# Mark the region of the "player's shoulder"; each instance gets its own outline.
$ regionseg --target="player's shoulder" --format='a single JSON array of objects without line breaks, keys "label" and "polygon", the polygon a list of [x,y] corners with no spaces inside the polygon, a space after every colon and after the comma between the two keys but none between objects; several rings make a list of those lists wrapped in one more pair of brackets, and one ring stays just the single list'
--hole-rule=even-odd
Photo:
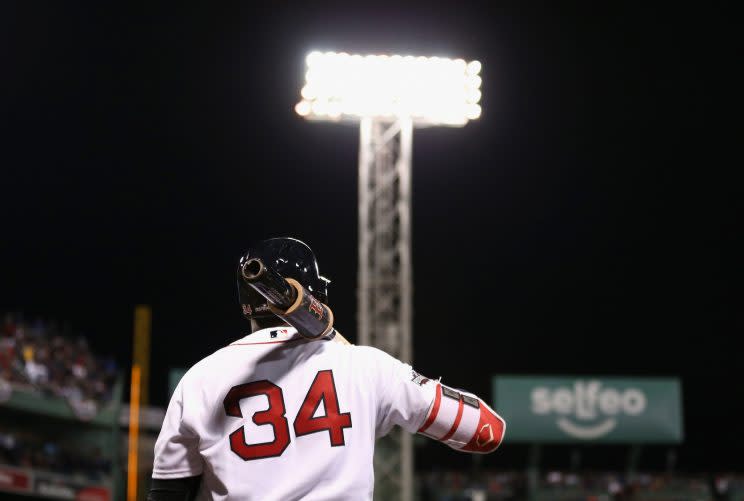
[{"label": "player's shoulder", "polygon": [[381,370],[385,370],[390,368],[393,366],[401,363],[400,361],[383,350],[375,347],[363,345],[351,345],[346,347],[351,350],[356,360],[365,365],[375,367]]},{"label": "player's shoulder", "polygon": [[225,347],[223,347],[204,357],[189,367],[183,375],[181,381],[182,383],[186,381],[197,379],[201,379],[204,375],[208,375],[213,367],[220,364],[219,360],[223,355],[222,353]]},{"label": "player's shoulder", "polygon": [[[184,373],[183,378],[185,380],[200,378],[204,375],[214,374],[215,367],[223,367],[226,358],[234,358],[238,352],[233,348],[237,345],[245,344],[251,335],[247,335],[225,346],[220,347],[208,355],[205,356],[196,362]],[[242,354],[243,358],[246,355]],[[258,345],[263,344],[259,342]]]},{"label": "player's shoulder", "polygon": [[388,353],[376,347],[364,345],[347,345],[357,356],[369,358],[386,358],[391,357]]}]

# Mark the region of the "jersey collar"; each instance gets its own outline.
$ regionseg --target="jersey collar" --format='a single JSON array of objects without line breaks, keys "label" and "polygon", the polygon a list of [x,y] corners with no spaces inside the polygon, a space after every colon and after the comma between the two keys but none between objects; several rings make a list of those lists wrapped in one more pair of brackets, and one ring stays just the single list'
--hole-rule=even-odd
[{"label": "jersey collar", "polygon": [[285,327],[273,327],[260,330],[250,334],[230,344],[263,344],[271,342],[284,342],[301,337],[295,328],[287,326]]}]

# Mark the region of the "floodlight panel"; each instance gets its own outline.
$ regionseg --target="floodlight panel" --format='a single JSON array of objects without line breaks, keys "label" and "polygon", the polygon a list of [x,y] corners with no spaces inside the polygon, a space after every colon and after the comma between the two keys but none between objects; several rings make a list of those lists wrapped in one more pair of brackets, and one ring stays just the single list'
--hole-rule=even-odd
[{"label": "floodlight panel", "polygon": [[334,120],[357,120],[365,117],[394,119],[403,117],[412,119],[416,124],[460,126],[480,116],[481,82],[481,63],[477,61],[466,62],[462,59],[431,57],[372,55],[367,56],[328,52],[312,52],[306,57],[307,69],[305,84],[301,91],[302,100],[295,107],[298,114],[309,119]]}]

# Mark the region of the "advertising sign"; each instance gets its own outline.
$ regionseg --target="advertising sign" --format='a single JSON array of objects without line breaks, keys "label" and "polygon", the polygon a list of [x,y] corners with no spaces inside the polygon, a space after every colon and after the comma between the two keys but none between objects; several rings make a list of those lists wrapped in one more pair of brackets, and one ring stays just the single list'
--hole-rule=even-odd
[{"label": "advertising sign", "polygon": [[74,478],[48,472],[36,470],[33,475],[34,479],[34,492],[43,497],[62,499],[67,499],[77,501],[110,501],[111,497],[109,488],[105,486],[93,485],[89,485]]},{"label": "advertising sign", "polygon": [[13,492],[53,499],[64,499],[74,501],[111,501],[111,491],[109,486],[103,485],[90,485],[73,477],[39,470],[34,470],[0,465],[0,498],[4,498],[1,492]]},{"label": "advertising sign", "polygon": [[681,386],[679,380],[672,378],[577,377],[497,376],[493,378],[494,407],[507,422],[506,440],[522,442],[557,442],[570,443],[583,442],[606,443],[680,443],[683,439],[683,424],[681,408]]},{"label": "advertising sign", "polygon": [[31,477],[27,471],[6,466],[0,465],[0,491],[22,492],[27,493],[31,491]]}]

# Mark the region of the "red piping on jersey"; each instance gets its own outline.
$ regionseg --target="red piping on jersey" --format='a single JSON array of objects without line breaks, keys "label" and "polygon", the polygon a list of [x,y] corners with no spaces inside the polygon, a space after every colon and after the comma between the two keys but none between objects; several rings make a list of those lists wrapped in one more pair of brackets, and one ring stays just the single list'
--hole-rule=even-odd
[{"label": "red piping on jersey", "polygon": [[464,408],[463,401],[462,397],[460,397],[459,402],[457,414],[453,424],[451,428],[446,435],[439,439],[441,441],[446,441],[452,437],[456,431],[460,423],[463,413]]},{"label": "red piping on jersey", "polygon": [[435,420],[439,410],[441,401],[441,385],[437,384],[435,400],[430,414],[426,421],[418,431],[420,433],[425,431]]}]

